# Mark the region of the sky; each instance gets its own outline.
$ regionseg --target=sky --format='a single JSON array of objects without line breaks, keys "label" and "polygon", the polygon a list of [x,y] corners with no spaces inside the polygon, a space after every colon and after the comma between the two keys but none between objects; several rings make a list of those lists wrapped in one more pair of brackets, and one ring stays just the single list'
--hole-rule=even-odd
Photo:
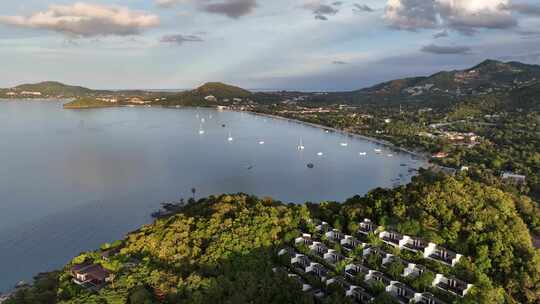
[{"label": "sky", "polygon": [[99,89],[182,89],[193,88],[207,81],[220,81],[252,89],[279,89],[313,91],[354,90],[388,80],[410,76],[428,75],[439,71],[468,68],[486,59],[540,64],[540,0],[250,0],[21,0],[1,2],[0,7],[0,87],[9,87],[23,83],[52,80]]}]

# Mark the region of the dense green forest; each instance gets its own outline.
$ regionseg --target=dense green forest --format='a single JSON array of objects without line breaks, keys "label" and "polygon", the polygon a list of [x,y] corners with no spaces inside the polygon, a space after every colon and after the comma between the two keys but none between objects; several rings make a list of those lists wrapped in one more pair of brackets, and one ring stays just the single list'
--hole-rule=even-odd
[{"label": "dense green forest", "polygon": [[[269,198],[263,199],[241,194],[211,197],[187,204],[179,214],[143,227],[127,236],[124,240],[105,245],[100,250],[84,253],[77,257],[60,272],[39,276],[32,287],[18,291],[8,304],[38,303],[159,303],[157,295],[164,295],[161,302],[168,303],[313,303],[314,299],[307,294],[303,294],[295,282],[282,273],[271,271],[280,264],[275,252],[289,245],[305,225],[315,218],[327,221],[335,227],[345,232],[356,231],[360,222],[367,217],[383,225],[407,234],[420,236],[462,253],[467,257],[453,269],[432,265],[436,271],[456,275],[474,284],[473,290],[464,298],[449,298],[455,303],[538,303],[540,299],[540,252],[533,248],[529,231],[518,211],[520,202],[514,195],[483,184],[461,175],[454,177],[439,175],[425,170],[411,184],[394,189],[377,189],[362,197],[353,197],[342,204],[333,202],[319,204],[285,205]],[[87,291],[71,282],[70,266],[86,260],[101,264],[114,274],[114,280],[97,293]],[[330,294],[323,303],[347,303],[342,296]],[[115,247],[119,250],[117,255],[107,260],[100,253]],[[379,296],[376,303],[394,303],[391,299]],[[379,240],[369,239],[370,243],[377,244]],[[394,252],[410,259],[405,253]]]}]

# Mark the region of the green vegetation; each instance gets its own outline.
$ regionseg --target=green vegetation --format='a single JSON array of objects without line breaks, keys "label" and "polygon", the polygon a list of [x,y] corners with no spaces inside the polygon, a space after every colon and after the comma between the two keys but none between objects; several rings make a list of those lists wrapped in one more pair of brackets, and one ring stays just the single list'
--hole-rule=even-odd
[{"label": "green vegetation", "polygon": [[212,95],[218,98],[242,98],[251,97],[252,93],[244,89],[237,87],[218,82],[210,82],[206,83],[195,90],[197,94],[204,96]]},{"label": "green vegetation", "polygon": [[78,86],[72,86],[63,84],[59,82],[48,81],[34,84],[26,84],[20,85],[14,88],[16,91],[20,91],[41,92],[45,96],[57,96],[72,97],[83,96],[96,92],[90,89]]},{"label": "green vegetation", "polygon": [[84,97],[67,103],[63,105],[64,108],[69,109],[78,109],[91,108],[110,107],[114,107],[118,106],[118,104],[105,101],[93,98],[85,97]]},{"label": "green vegetation", "polygon": [[[474,288],[464,299],[450,298],[455,303],[536,303],[540,300],[540,253],[532,247],[528,228],[520,217],[515,196],[493,187],[488,187],[465,176],[450,177],[423,172],[409,185],[391,190],[377,189],[365,196],[351,198],[343,204],[333,203],[298,205],[285,205],[271,200],[242,195],[226,195],[190,202],[178,215],[157,221],[130,234],[121,242],[103,247],[103,249],[120,248],[119,254],[106,261],[101,257],[100,252],[88,252],[74,259],[72,263],[87,261],[101,264],[114,273],[114,281],[97,293],[85,291],[71,282],[70,264],[59,274],[52,274],[59,280],[44,287],[35,287],[18,292],[8,304],[31,303],[157,303],[156,294],[164,294],[164,303],[312,303],[313,299],[306,294],[302,294],[296,282],[280,272],[272,272],[273,268],[280,265],[275,252],[291,243],[311,218],[320,218],[343,230],[354,229],[365,216],[403,233],[424,237],[464,254],[466,258],[455,268],[444,267],[434,262],[428,266],[435,271],[456,276],[474,284]],[[418,288],[427,288],[434,275],[426,273],[426,277],[410,283]],[[397,276],[403,266],[391,264],[384,270]],[[342,297],[332,294],[324,300],[328,303],[343,303]],[[404,259],[415,260],[415,255],[397,251]],[[377,300],[387,303],[384,293]],[[53,301],[44,295],[57,294]],[[374,255],[374,267],[380,258]],[[27,299],[45,299],[31,302]]]}]

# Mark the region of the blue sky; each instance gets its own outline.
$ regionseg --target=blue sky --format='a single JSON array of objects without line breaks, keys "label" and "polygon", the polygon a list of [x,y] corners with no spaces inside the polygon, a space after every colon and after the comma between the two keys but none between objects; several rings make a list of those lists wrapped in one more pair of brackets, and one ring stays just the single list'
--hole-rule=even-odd
[{"label": "blue sky", "polygon": [[78,0],[19,0],[0,4],[0,58],[4,73],[0,73],[0,86],[7,87],[26,82],[54,80],[96,88],[114,89],[121,88],[191,88],[207,81],[222,81],[253,89],[344,90],[356,89],[389,79],[428,74],[442,70],[468,67],[488,58],[540,63],[540,0],[355,0],[351,1],[285,0]]}]

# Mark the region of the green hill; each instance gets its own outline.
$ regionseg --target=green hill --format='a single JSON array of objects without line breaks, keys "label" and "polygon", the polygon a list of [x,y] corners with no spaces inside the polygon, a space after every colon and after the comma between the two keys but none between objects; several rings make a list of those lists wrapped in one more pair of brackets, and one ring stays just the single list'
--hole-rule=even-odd
[{"label": "green hill", "polygon": [[251,92],[236,86],[228,85],[223,83],[217,82],[209,82],[197,88],[194,92],[199,95],[205,96],[212,95],[218,98],[245,98],[251,96],[252,94]]},{"label": "green hill", "polygon": [[[540,254],[532,246],[529,232],[517,209],[531,209],[533,203],[528,199],[510,194],[462,176],[453,177],[436,175],[424,170],[411,184],[393,189],[376,189],[363,197],[357,196],[342,204],[334,203],[287,205],[268,199],[262,199],[241,194],[206,198],[196,202],[192,200],[176,215],[158,220],[129,234],[124,240],[102,246],[100,250],[84,253],[77,257],[60,272],[39,276],[32,288],[20,290],[6,304],[47,303],[240,303],[353,303],[345,297],[343,287],[329,286],[309,274],[298,272],[302,278],[317,288],[322,288],[329,296],[317,302],[309,293],[302,293],[297,280],[276,269],[293,269],[288,258],[279,258],[276,253],[282,248],[293,245],[295,238],[303,232],[308,232],[347,256],[346,260],[334,267],[319,259],[302,246],[296,248],[330,269],[329,276],[342,275],[346,263],[364,263],[396,280],[405,281],[416,290],[432,292],[446,303],[462,304],[523,303],[537,303],[540,299]],[[363,239],[372,247],[378,247],[401,258],[424,266],[431,271],[459,278],[475,286],[463,299],[431,287],[432,278],[424,281],[402,278],[401,272],[404,266],[380,267],[379,262],[362,258],[364,252],[360,249],[348,253],[316,232],[313,220],[322,220],[345,233],[354,235],[364,218],[369,218],[386,229],[390,229],[437,243],[464,255],[456,267],[449,267],[405,250],[399,250],[384,244],[373,234]],[[84,262],[98,264],[114,274],[114,280],[97,293],[87,290],[73,283],[70,267]],[[368,287],[369,292],[378,298],[374,303],[395,303],[381,289]],[[361,279],[354,284],[364,284]]]},{"label": "green hill", "polygon": [[480,96],[495,93],[507,93],[540,80],[540,66],[525,64],[517,62],[504,62],[493,60],[486,60],[474,67],[462,70],[443,71],[427,76],[398,79],[378,84],[370,87],[350,92],[329,93],[325,98],[315,97],[324,101],[336,100],[340,102],[359,103],[380,103],[384,102],[393,103],[425,101],[434,102],[446,102],[455,101],[468,96]]},{"label": "green hill", "polygon": [[90,108],[109,107],[113,107],[117,106],[117,104],[93,98],[87,97],[83,97],[67,103],[63,105],[64,108],[69,109],[79,109]]},{"label": "green hill", "polygon": [[46,96],[61,96],[68,97],[85,96],[98,92],[84,87],[67,85],[59,82],[49,81],[33,84],[25,84],[14,87],[13,90],[17,92],[29,91],[32,92],[39,92]]}]

